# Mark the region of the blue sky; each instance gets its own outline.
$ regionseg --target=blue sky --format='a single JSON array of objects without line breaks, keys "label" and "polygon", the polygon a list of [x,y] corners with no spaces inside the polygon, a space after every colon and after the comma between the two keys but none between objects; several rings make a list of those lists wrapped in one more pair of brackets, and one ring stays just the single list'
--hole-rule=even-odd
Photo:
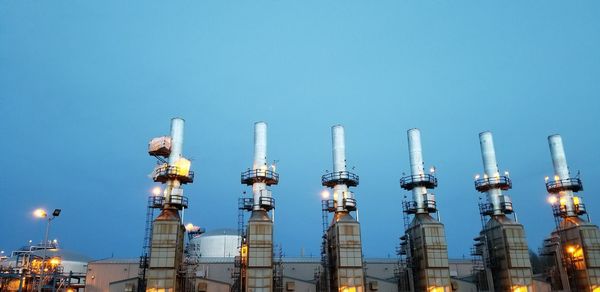
[{"label": "blue sky", "polygon": [[348,162],[361,177],[361,184],[356,190],[366,257],[391,257],[403,231],[401,205],[403,194],[397,180],[409,167],[405,130],[415,127],[422,129],[425,164],[437,166],[439,186],[435,191],[447,235],[451,258],[467,255],[480,226],[473,175],[483,172],[477,133],[493,130],[500,169],[509,169],[515,187],[510,193],[520,221],[524,224],[530,246],[535,250],[554,225],[542,178],[553,173],[546,138],[552,133],[562,133],[571,170],[581,170],[585,188],[584,196],[593,219],[599,216],[600,166],[598,121],[600,82],[600,4],[596,1],[181,1],[4,1],[0,2],[0,123],[2,163],[0,190],[2,198],[0,249],[10,250],[30,240],[39,241],[43,235],[44,224],[30,215],[35,207],[62,208],[64,213],[53,222],[51,236],[59,239],[64,247],[96,257],[138,257],[142,246],[146,197],[154,185],[148,177],[155,161],[145,153],[148,139],[168,133],[170,117],[180,116],[186,119],[185,154],[192,159],[197,181],[185,188],[191,203],[184,220],[210,229],[237,226],[237,199],[246,188],[239,183],[239,173],[252,165],[253,122],[260,120],[269,122],[269,160],[279,160],[280,184],[272,189],[277,200],[276,239],[288,256],[318,254],[320,241],[320,176],[331,167],[330,125],[340,123],[346,126]]}]

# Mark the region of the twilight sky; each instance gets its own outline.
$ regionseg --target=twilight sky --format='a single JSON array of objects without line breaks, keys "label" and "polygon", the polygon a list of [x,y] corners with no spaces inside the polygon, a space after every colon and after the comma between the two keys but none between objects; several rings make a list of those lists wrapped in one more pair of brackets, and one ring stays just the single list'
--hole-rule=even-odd
[{"label": "twilight sky", "polygon": [[52,223],[51,238],[58,238],[63,247],[95,257],[136,257],[141,253],[147,196],[154,185],[148,176],[155,162],[145,151],[151,137],[168,134],[171,116],[186,118],[184,154],[191,159],[197,180],[184,188],[191,201],[184,220],[209,229],[237,226],[237,199],[247,188],[239,183],[239,173],[252,165],[253,122],[263,120],[269,123],[269,160],[279,160],[280,184],[272,189],[277,201],[275,241],[283,245],[285,255],[319,255],[321,229],[320,204],[320,176],[331,167],[331,124],[345,124],[348,162],[361,177],[361,185],[356,190],[366,257],[391,257],[403,231],[401,201],[405,193],[397,181],[409,169],[406,130],[415,127],[422,129],[425,164],[436,166],[440,186],[435,190],[452,258],[466,255],[481,227],[472,176],[483,171],[477,133],[488,129],[494,132],[499,167],[510,171],[515,188],[510,192],[520,221],[525,227],[530,247],[536,250],[554,225],[542,178],[553,173],[546,137],[554,133],[562,133],[572,173],[581,170],[585,188],[583,194],[592,218],[600,218],[600,167],[598,117],[600,106],[600,1],[238,1],[29,1],[1,0],[0,5],[0,122],[2,165],[0,172],[1,222],[0,249],[9,251],[31,240],[42,240],[44,223],[30,214],[37,207],[64,209],[62,215]]}]

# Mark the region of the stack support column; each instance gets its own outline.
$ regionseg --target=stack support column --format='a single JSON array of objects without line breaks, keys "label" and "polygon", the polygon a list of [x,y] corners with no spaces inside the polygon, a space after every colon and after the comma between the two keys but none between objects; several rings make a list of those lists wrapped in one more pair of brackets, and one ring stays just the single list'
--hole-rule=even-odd
[{"label": "stack support column", "polygon": [[263,122],[256,122],[254,128],[254,161],[252,169],[242,173],[242,184],[252,186],[253,195],[251,215],[248,223],[245,242],[242,248],[247,250],[246,254],[248,258],[241,261],[245,263],[242,287],[242,291],[253,292],[269,292],[274,290],[273,239],[273,222],[268,212],[276,207],[271,192],[267,187],[278,183],[279,176],[276,172],[268,168],[266,155],[267,151],[267,124]]},{"label": "stack support column", "polygon": [[170,137],[161,137],[164,144],[162,150],[167,150],[161,153],[153,152],[151,143],[150,155],[168,157],[168,162],[156,167],[153,174],[154,181],[165,184],[165,188],[160,200],[162,204],[161,212],[153,222],[150,252],[150,258],[147,275],[146,291],[162,291],[169,292],[181,291],[183,277],[180,273],[183,257],[184,235],[185,230],[179,213],[182,209],[187,208],[187,198],[183,196],[182,184],[193,182],[193,172],[189,171],[190,163],[182,155],[184,120],[179,118],[173,118],[171,122],[171,132]]},{"label": "stack support column", "polygon": [[576,194],[584,189],[580,177],[571,177],[568,166],[561,136],[553,135],[548,138],[555,176],[546,182],[547,191],[553,198],[553,214],[556,219],[557,225],[551,236],[544,241],[542,254],[551,263],[547,272],[550,279],[553,291],[571,291],[576,292],[589,291],[596,292],[600,291],[600,232],[597,225],[592,224],[587,217],[581,217],[587,213],[583,200]]},{"label": "stack support column", "polygon": [[451,290],[446,239],[443,224],[429,214],[437,212],[434,194],[428,193],[428,189],[434,189],[437,185],[437,180],[434,175],[425,173],[422,152],[420,133],[419,129],[410,129],[408,133],[409,154],[411,171],[411,175],[401,179],[401,187],[412,192],[414,201],[405,203],[404,213],[415,215],[405,233],[403,245],[404,253],[407,257],[409,277],[403,278],[413,282],[408,285],[399,282],[399,287],[410,287],[414,291],[450,292]]},{"label": "stack support column", "polygon": [[325,273],[322,277],[321,281],[329,280],[329,291],[365,292],[365,277],[363,267],[360,225],[349,212],[356,211],[356,201],[353,193],[349,191],[349,187],[358,186],[358,176],[346,170],[345,141],[345,135],[343,126],[335,124],[332,128],[333,160],[333,172],[322,176],[322,185],[331,188],[333,192],[333,199],[328,202],[332,205],[331,211],[335,213],[326,233],[325,247],[328,266],[324,267]]},{"label": "stack support column", "polygon": [[479,237],[476,237],[475,254],[482,256],[485,269],[485,281],[481,280],[478,284],[480,290],[495,291],[532,291],[532,270],[523,226],[505,215],[513,213],[512,203],[509,197],[501,192],[511,188],[512,184],[508,176],[499,175],[493,140],[491,132],[484,132],[479,134],[484,171],[484,177],[475,181],[475,186],[478,191],[487,194],[488,203],[480,205],[481,216],[489,216],[489,220],[485,223]]}]

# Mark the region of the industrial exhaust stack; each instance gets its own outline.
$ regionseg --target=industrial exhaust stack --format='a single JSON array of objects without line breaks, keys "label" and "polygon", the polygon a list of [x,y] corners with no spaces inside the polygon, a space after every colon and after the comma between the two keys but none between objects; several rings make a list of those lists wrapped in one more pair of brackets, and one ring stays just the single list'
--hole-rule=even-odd
[{"label": "industrial exhaust stack", "polygon": [[[241,173],[241,183],[252,187],[252,198],[241,198],[240,203],[240,211],[250,211],[251,215],[248,221],[246,230],[242,232],[242,241],[240,251],[240,256],[236,261],[236,284],[234,284],[234,291],[261,292],[275,291],[276,276],[274,272],[273,253],[273,222],[268,212],[275,208],[275,201],[268,187],[272,185],[278,185],[279,175],[267,165],[267,123],[258,121],[254,126],[254,159],[253,168]],[[245,228],[242,221],[241,229]]]},{"label": "industrial exhaust stack", "polygon": [[[403,210],[405,214],[405,235],[401,237],[400,255],[404,258],[405,268],[399,279],[399,291],[426,291],[451,292],[447,247],[443,223],[430,215],[437,212],[435,195],[427,191],[437,186],[437,180],[434,174],[435,169],[431,168],[431,173],[425,173],[421,143],[420,129],[410,129],[407,134],[408,138],[411,174],[400,179],[400,186],[407,191],[412,191],[413,200],[403,202]],[[413,217],[409,224],[409,216]]]},{"label": "industrial exhaust stack", "polygon": [[183,258],[184,235],[185,229],[182,223],[180,212],[188,207],[188,200],[183,194],[182,185],[193,182],[194,174],[190,169],[191,162],[182,155],[183,142],[184,120],[180,118],[172,118],[171,123],[171,131],[170,136],[159,137],[151,140],[149,144],[149,154],[159,159],[159,164],[154,170],[152,175],[154,181],[164,184],[164,191],[153,198],[153,205],[160,209],[160,214],[153,220],[151,232],[149,261],[145,263],[147,281],[146,286],[146,291],[182,291],[183,278],[180,274]]},{"label": "industrial exhaust stack", "polygon": [[[472,253],[474,256],[481,257],[482,261],[480,268],[474,271],[479,291],[532,291],[532,270],[523,226],[510,218],[506,215],[513,213],[512,203],[509,197],[502,192],[512,188],[512,183],[506,171],[502,176],[498,169],[492,135],[492,132],[484,132],[479,134],[484,170],[483,178],[476,176],[475,187],[477,191],[487,194],[487,203],[480,203],[479,207],[483,228],[479,236],[475,238],[476,242]],[[487,215],[489,219],[485,223]]]},{"label": "industrial exhaust stack", "polygon": [[562,140],[561,135],[551,135],[548,139],[555,174],[553,179],[546,178],[546,188],[549,194],[549,201],[552,205],[556,226],[550,237],[545,240],[542,250],[542,254],[549,266],[547,271],[553,291],[600,291],[600,233],[598,227],[590,222],[589,217],[582,218],[587,212],[582,199],[577,193],[583,190],[582,182],[578,174],[576,178],[570,175]]},{"label": "industrial exhaust stack", "polygon": [[[361,292],[365,291],[365,277],[363,267],[360,228],[358,221],[351,216],[350,212],[357,210],[354,194],[348,188],[357,186],[360,178],[355,174],[346,170],[345,142],[344,127],[336,124],[332,129],[333,159],[333,171],[322,176],[322,185],[332,190],[332,199],[326,199],[322,201],[324,226],[324,231],[322,249],[322,270],[319,276],[318,283],[319,291],[352,291]],[[327,227],[328,215],[331,211],[335,214]]]}]

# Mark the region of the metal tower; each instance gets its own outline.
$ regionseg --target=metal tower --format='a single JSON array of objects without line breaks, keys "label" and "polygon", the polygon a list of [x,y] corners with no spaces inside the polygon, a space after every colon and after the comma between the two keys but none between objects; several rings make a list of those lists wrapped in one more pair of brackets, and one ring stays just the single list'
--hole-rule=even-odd
[{"label": "metal tower", "polygon": [[[523,226],[510,218],[506,215],[513,213],[512,203],[509,197],[502,192],[512,188],[512,183],[507,173],[500,175],[497,164],[492,134],[491,132],[484,132],[479,134],[484,170],[483,178],[476,176],[475,187],[477,191],[487,194],[487,203],[480,203],[479,208],[484,224],[483,229],[477,238],[476,236],[473,254],[481,257],[484,267],[479,275],[475,275],[477,279],[482,279],[478,283],[478,290],[489,291],[516,291],[521,292],[532,291],[532,270]],[[483,219],[486,215],[490,218],[487,222]]]},{"label": "metal tower", "polygon": [[170,136],[161,137],[152,139],[149,144],[149,154],[157,158],[159,162],[153,172],[153,181],[165,184],[161,199],[161,212],[155,219],[153,223],[150,250],[150,259],[148,265],[146,291],[182,291],[183,278],[181,271],[184,253],[184,235],[185,231],[179,212],[188,207],[188,200],[183,194],[182,185],[193,182],[194,174],[190,169],[190,161],[183,157],[182,151],[183,141],[184,120],[179,118],[172,118]]},{"label": "metal tower", "polygon": [[272,185],[278,185],[279,175],[267,165],[267,123],[258,121],[254,126],[254,161],[253,168],[241,173],[241,183],[252,187],[253,198],[241,199],[239,209],[251,211],[251,215],[248,221],[247,228],[240,251],[240,257],[237,263],[240,279],[238,289],[249,292],[269,292],[274,291],[275,280],[273,257],[273,222],[268,212],[275,208],[275,201],[268,187]]},{"label": "metal tower", "polygon": [[418,129],[409,129],[408,134],[409,154],[411,171],[410,175],[401,178],[400,183],[401,187],[408,191],[412,191],[413,200],[403,202],[403,210],[406,215],[413,217],[411,222],[405,228],[405,235],[401,237],[400,255],[406,257],[407,276],[400,278],[400,282],[408,279],[409,283],[399,283],[399,288],[403,291],[424,291],[447,292],[451,291],[447,247],[443,224],[437,218],[430,216],[437,212],[435,197],[429,190],[437,187],[437,180],[433,168],[430,174],[425,174],[422,152],[420,132]]},{"label": "metal tower", "polygon": [[353,291],[360,292],[365,291],[365,277],[363,268],[362,249],[359,222],[351,216],[350,212],[357,210],[354,194],[348,187],[356,187],[359,183],[359,177],[355,174],[346,170],[345,144],[344,127],[336,124],[332,129],[333,155],[333,171],[322,176],[322,185],[332,189],[333,199],[323,204],[323,209],[334,213],[333,219],[328,228],[323,240],[325,256],[323,271],[320,282],[328,282],[328,291]]},{"label": "metal tower", "polygon": [[597,225],[592,224],[587,216],[587,212],[582,199],[577,193],[583,191],[583,186],[579,175],[572,177],[569,170],[561,136],[552,134],[548,139],[555,174],[553,179],[546,178],[546,189],[550,195],[549,200],[551,204],[556,224],[556,228],[544,242],[542,254],[546,259],[548,264],[547,275],[551,281],[552,291],[600,291],[600,232]]}]

